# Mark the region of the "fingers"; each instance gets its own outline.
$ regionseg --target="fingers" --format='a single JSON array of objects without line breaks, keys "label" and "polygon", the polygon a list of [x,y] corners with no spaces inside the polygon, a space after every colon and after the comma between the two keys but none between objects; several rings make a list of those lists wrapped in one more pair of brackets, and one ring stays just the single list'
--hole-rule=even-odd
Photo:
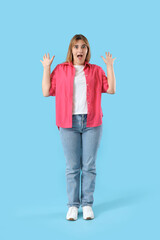
[{"label": "fingers", "polygon": [[[50,56],[48,52],[46,56],[46,52],[44,56],[43,55],[43,60],[47,59],[45,58],[50,59]],[[56,55],[52,56],[55,57],[55,56]]]},{"label": "fingers", "polygon": [[51,63],[52,62],[55,56],[54,54],[51,59]]},{"label": "fingers", "polygon": [[110,52],[107,53],[106,51],[107,55],[110,56]]},{"label": "fingers", "polygon": [[108,54],[106,51],[106,56],[108,56],[112,58],[112,53],[111,55],[109,51]]},{"label": "fingers", "polygon": [[[45,60],[46,58],[48,58],[48,55],[46,56],[46,52],[45,55],[43,56],[43,60]],[[49,53],[48,53],[49,54]]]},{"label": "fingers", "polygon": [[47,59],[46,58],[46,53],[43,57],[43,60]]},{"label": "fingers", "polygon": [[[44,62],[49,62],[46,64],[50,63],[51,66],[53,60],[55,56],[54,54],[50,60],[50,56],[48,52],[46,56],[46,52],[45,55],[43,57],[43,62],[41,59],[40,61],[43,65],[47,63]],[[44,60],[47,59],[46,61]]]}]

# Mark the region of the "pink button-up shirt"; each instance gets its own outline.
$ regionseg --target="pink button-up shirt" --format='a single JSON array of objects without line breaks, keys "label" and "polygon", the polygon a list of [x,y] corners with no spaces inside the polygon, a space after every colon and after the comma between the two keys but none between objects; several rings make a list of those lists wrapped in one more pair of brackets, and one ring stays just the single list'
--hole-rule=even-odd
[{"label": "pink button-up shirt", "polygon": [[[51,83],[49,92],[49,96],[55,96],[56,118],[56,123],[57,127],[68,128],[72,128],[72,115],[73,87],[75,74],[76,70],[72,62],[63,62],[65,63],[58,64],[55,68],[50,75]],[[104,71],[99,65],[91,64],[85,61],[85,65],[83,70],[85,74],[87,90],[86,91],[87,106],[88,110],[87,115],[87,120],[86,127],[94,127],[98,126],[102,124],[102,120],[103,114],[101,106],[101,93],[106,93],[109,86],[107,77]]]}]

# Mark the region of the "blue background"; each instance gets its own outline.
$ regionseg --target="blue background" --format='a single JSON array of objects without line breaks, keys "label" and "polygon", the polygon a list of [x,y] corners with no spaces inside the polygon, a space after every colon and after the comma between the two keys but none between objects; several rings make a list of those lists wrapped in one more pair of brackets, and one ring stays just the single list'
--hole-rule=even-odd
[{"label": "blue background", "polygon": [[[158,230],[160,209],[159,204],[160,200],[159,151],[159,81],[159,58],[160,54],[159,41],[159,6],[158,1],[83,1],[9,1],[1,3],[1,12],[0,16],[1,28],[1,54],[0,58],[1,74],[1,88],[0,101],[1,105],[0,132],[1,149],[0,154],[0,236],[1,240],[10,239],[40,239],[90,239],[131,239],[160,239],[160,234]],[[45,53],[49,52],[50,56],[56,55],[52,63],[51,72],[56,65],[65,61],[70,41],[73,36],[79,33],[86,35],[91,47],[91,63],[101,66],[107,74],[106,67],[100,55],[105,56],[105,52],[110,52],[115,59],[114,66],[116,81],[116,92],[114,95],[102,93],[103,125],[103,134],[97,157],[97,174],[93,208],[95,215],[95,219],[91,221],[83,220],[81,207],[79,211],[79,219],[73,223],[65,219],[67,211],[67,201],[65,171],[65,160],[57,126],[55,122],[55,97],[44,98],[42,92],[42,85],[43,67],[40,61]]]}]

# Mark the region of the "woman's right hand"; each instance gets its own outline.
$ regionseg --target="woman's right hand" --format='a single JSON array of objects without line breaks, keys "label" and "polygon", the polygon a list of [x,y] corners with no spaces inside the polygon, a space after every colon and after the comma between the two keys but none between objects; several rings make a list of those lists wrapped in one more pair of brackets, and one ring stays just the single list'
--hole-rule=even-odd
[{"label": "woman's right hand", "polygon": [[52,63],[55,56],[55,54],[50,60],[49,54],[48,52],[46,57],[46,53],[43,57],[43,62],[41,59],[40,61],[45,69],[46,66],[47,67],[51,66]]}]

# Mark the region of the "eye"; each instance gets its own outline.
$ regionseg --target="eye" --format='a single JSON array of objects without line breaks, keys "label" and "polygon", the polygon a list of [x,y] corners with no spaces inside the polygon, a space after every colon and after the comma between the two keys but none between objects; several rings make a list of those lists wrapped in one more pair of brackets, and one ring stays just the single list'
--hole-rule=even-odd
[{"label": "eye", "polygon": [[85,48],[86,46],[87,45],[83,45],[82,48]]},{"label": "eye", "polygon": [[78,48],[78,45],[73,46],[76,48]]}]

